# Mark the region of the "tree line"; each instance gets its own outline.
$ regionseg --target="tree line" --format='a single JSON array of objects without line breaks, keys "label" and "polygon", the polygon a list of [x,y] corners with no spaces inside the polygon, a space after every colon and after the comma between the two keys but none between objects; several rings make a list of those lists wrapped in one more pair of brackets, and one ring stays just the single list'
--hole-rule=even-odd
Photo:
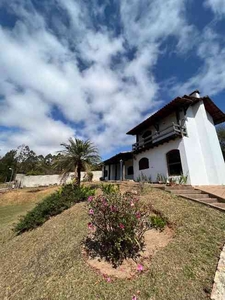
[{"label": "tree line", "polygon": [[21,145],[15,149],[10,150],[2,157],[0,157],[0,182],[8,182],[14,178],[15,174],[20,173],[27,175],[40,175],[63,174],[70,172],[76,172],[79,180],[80,180],[80,172],[87,170],[93,171],[96,170],[101,170],[101,161],[97,149],[89,140],[85,141],[70,138],[68,143],[61,144],[64,149],[56,154],[38,155],[27,145]]}]

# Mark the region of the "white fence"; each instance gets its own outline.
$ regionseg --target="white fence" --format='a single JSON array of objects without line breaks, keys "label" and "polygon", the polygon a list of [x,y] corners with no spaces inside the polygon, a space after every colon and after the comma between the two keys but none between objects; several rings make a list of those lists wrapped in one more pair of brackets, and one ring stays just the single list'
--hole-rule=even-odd
[{"label": "white fence", "polygon": [[[23,174],[17,174],[15,179],[16,181],[17,186],[24,187],[36,187],[40,186],[59,185],[65,183],[69,183],[73,179],[74,173],[72,172],[70,173],[69,173],[67,177],[62,180],[62,176],[57,174],[55,175],[41,175],[27,176]],[[100,177],[102,177],[102,171],[93,171],[93,181],[100,181]],[[81,172],[81,180],[83,180],[86,173],[87,172]]]}]

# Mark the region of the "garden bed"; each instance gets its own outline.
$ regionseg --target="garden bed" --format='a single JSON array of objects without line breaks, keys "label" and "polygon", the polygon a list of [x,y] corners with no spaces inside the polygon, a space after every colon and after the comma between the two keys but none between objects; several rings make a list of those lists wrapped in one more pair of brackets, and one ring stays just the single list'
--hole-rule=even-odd
[{"label": "garden bed", "polygon": [[158,251],[167,246],[172,239],[173,235],[173,231],[168,226],[162,231],[158,231],[160,230],[153,229],[146,231],[144,235],[145,241],[145,246],[144,251],[140,252],[140,257],[135,261],[132,259],[126,259],[121,265],[116,268],[114,268],[111,264],[104,260],[99,258],[94,258],[88,257],[86,252],[84,250],[83,253],[87,264],[100,274],[112,280],[114,278],[129,279],[135,278],[138,274],[139,275],[148,271],[151,263],[151,260]]}]

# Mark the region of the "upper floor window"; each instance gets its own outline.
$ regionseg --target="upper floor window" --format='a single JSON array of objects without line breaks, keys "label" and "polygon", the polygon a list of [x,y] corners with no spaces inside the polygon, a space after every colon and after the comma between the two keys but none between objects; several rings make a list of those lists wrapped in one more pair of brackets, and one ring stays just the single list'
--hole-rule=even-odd
[{"label": "upper floor window", "polygon": [[179,150],[170,150],[166,155],[167,159],[168,169],[169,176],[178,176],[182,174],[182,172],[183,174],[181,161],[180,154]]},{"label": "upper floor window", "polygon": [[129,166],[127,169],[127,175],[133,175],[134,174],[133,167],[134,166]]},{"label": "upper floor window", "polygon": [[148,169],[149,167],[149,162],[148,158],[145,157],[139,160],[139,170]]}]

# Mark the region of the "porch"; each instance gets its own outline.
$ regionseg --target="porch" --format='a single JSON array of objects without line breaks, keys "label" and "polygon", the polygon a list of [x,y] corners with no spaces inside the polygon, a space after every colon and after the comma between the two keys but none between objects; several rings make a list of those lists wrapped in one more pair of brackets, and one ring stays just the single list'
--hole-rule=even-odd
[{"label": "porch", "polygon": [[104,163],[103,170],[103,176],[104,180],[129,180],[133,180],[133,153],[131,152],[122,152],[118,154],[103,162]]}]

